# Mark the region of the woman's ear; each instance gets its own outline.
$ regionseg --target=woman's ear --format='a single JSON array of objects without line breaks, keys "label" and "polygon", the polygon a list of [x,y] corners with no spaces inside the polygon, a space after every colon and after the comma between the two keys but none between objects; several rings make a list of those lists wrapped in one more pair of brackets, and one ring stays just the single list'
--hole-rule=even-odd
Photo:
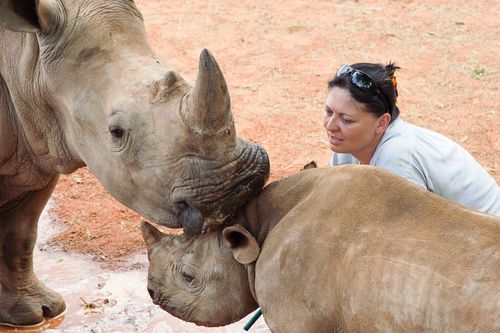
[{"label": "woman's ear", "polygon": [[389,113],[385,113],[378,118],[378,122],[376,130],[376,133],[379,134],[384,133],[390,123],[392,118],[390,114]]},{"label": "woman's ear", "polygon": [[0,0],[0,26],[13,31],[24,32],[47,32],[54,25],[61,12],[61,3],[57,0]]},{"label": "woman's ear", "polygon": [[249,264],[255,261],[258,257],[260,253],[260,247],[256,240],[245,228],[240,225],[234,225],[225,228],[222,233],[223,239],[225,244],[232,250],[234,258],[241,264]]}]

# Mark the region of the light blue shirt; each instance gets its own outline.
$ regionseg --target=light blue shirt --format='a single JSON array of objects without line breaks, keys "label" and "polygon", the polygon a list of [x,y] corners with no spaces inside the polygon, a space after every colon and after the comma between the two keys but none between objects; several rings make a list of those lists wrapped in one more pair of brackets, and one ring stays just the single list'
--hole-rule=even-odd
[{"label": "light blue shirt", "polygon": [[[500,188],[495,181],[486,171],[466,150],[450,139],[436,132],[410,124],[397,118],[387,129],[377,147],[369,165],[381,167],[403,177],[419,186],[467,207],[493,215],[500,216]],[[331,160],[331,165],[354,164],[360,163],[350,154],[334,153]]]}]

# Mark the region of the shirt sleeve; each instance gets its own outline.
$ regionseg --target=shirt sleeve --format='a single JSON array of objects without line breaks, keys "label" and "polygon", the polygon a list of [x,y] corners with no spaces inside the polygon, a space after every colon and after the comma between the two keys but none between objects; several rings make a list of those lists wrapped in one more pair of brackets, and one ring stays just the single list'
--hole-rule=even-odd
[{"label": "shirt sleeve", "polygon": [[429,186],[424,172],[419,163],[416,159],[410,144],[404,140],[391,140],[382,145],[377,153],[377,158],[370,164],[380,167],[404,178],[416,185],[427,190],[432,190]]}]

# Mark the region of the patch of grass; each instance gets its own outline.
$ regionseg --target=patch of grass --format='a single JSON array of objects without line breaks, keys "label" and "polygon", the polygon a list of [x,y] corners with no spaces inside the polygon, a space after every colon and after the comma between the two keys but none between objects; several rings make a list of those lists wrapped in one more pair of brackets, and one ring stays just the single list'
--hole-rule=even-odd
[{"label": "patch of grass", "polygon": [[294,25],[287,27],[288,31],[293,32],[299,31],[305,29],[305,26],[304,25],[296,24],[298,25]]},{"label": "patch of grass", "polygon": [[479,67],[481,68],[477,68],[473,70],[473,71],[475,78],[479,78],[483,76],[484,75],[486,71],[484,67]]}]

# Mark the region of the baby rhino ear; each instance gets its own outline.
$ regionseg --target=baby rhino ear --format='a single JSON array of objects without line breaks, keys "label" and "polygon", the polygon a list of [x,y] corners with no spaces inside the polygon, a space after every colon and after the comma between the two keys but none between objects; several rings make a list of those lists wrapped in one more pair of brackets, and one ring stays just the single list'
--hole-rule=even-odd
[{"label": "baby rhino ear", "polygon": [[141,225],[141,232],[143,237],[146,244],[147,249],[149,250],[157,243],[162,239],[164,235],[161,231],[156,228],[151,224],[147,222],[142,222]]},{"label": "baby rhino ear", "polygon": [[240,225],[235,225],[233,226],[227,227],[223,230],[222,234],[225,244],[232,249],[233,255],[238,262],[242,264],[249,264],[255,261],[258,257],[260,253],[260,247],[256,240],[245,228]]}]

